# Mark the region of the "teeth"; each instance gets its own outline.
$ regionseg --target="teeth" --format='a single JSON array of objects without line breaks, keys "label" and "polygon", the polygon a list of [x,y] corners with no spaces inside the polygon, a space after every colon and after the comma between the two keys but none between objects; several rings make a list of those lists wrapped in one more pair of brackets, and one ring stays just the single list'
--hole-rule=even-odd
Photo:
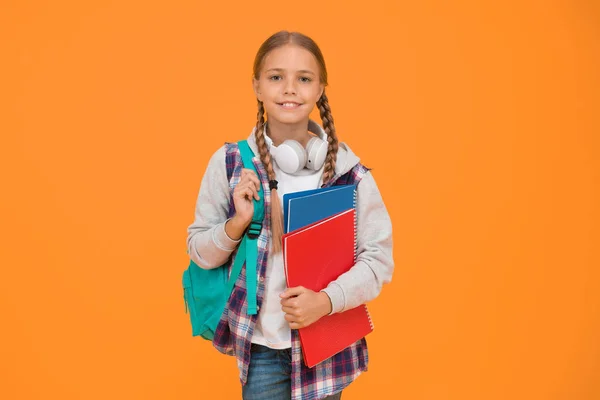
[{"label": "teeth", "polygon": [[298,104],[290,103],[283,103],[282,105],[285,107],[296,107],[297,105]]}]

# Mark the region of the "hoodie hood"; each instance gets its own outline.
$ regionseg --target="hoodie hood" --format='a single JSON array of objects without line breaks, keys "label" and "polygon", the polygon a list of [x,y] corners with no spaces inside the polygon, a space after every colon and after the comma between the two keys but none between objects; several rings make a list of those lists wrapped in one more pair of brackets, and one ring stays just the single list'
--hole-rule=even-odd
[{"label": "hoodie hood", "polygon": [[[338,142],[338,149],[335,170],[335,175],[342,175],[348,172],[358,164],[360,160],[358,156],[354,154],[348,145],[342,142]],[[318,135],[323,140],[327,141],[327,135],[321,125],[309,118],[308,130]],[[254,127],[247,140],[249,145],[255,156],[260,157],[257,146],[255,132],[257,127]],[[271,139],[265,134],[265,139],[268,144],[272,144]]]}]

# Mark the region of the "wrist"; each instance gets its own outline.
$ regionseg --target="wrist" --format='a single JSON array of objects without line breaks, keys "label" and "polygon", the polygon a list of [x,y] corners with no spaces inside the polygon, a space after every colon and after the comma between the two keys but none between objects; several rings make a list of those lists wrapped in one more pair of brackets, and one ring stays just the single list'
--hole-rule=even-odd
[{"label": "wrist", "polygon": [[231,221],[236,225],[234,226],[238,226],[245,230],[247,228],[251,221],[251,218],[246,220],[247,219],[242,218],[239,214],[234,214],[234,215],[231,219]]},{"label": "wrist", "polygon": [[225,230],[228,236],[233,240],[240,240],[244,233],[250,222],[251,221],[243,221],[239,216],[235,215],[230,219],[229,219],[225,225]]},{"label": "wrist", "polygon": [[331,300],[326,292],[321,291],[319,294],[320,295],[322,299],[321,303],[322,303],[323,316],[326,316],[332,313],[333,307]]}]

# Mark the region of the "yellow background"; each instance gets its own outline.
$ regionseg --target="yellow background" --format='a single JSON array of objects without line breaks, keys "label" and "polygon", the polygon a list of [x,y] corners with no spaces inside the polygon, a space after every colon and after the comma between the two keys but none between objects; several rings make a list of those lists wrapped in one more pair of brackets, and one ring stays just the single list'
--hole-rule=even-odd
[{"label": "yellow background", "polygon": [[209,343],[192,337],[179,283],[186,264],[185,241],[201,179],[209,157],[223,142],[247,138],[256,120],[256,104],[251,87],[252,60],[262,41],[280,28],[310,34],[323,49],[330,76],[329,98],[339,136],[372,168],[393,220],[396,269],[393,281],[370,306],[376,327],[369,337],[370,369],[346,390],[344,399],[466,400],[471,399],[600,399],[599,149],[600,5],[594,1],[471,2],[431,0],[422,2],[394,1],[213,2],[191,1],[3,1],[0,7],[0,173],[2,192],[0,257],[0,399],[239,399],[240,389],[234,359],[219,354]]}]

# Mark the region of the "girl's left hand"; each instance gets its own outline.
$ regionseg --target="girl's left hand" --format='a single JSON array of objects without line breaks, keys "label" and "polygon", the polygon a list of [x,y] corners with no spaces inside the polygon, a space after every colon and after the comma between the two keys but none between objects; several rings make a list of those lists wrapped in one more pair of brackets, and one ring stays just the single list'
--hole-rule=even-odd
[{"label": "girl's left hand", "polygon": [[299,329],[310,325],[331,312],[331,302],[328,295],[323,292],[315,292],[309,289],[300,286],[293,288],[289,288],[280,295],[282,308],[285,313],[285,318],[288,322],[291,329]]}]

